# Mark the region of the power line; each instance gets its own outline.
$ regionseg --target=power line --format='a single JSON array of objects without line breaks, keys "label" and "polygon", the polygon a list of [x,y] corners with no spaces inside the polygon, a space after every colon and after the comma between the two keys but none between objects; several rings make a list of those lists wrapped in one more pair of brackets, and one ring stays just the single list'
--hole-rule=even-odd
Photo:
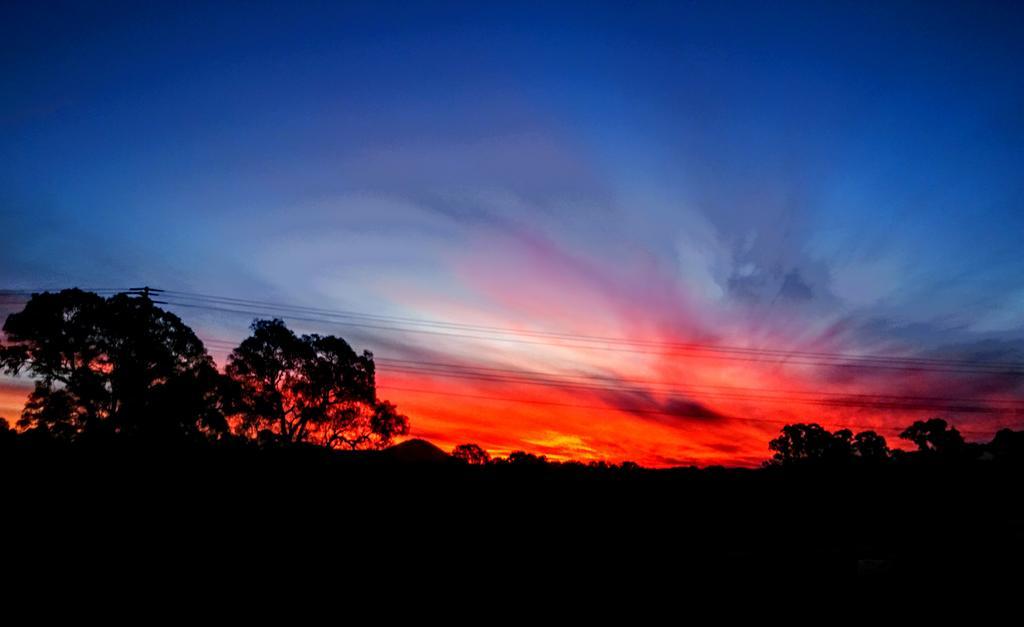
[{"label": "power line", "polygon": [[672,342],[574,334],[529,330],[422,319],[378,315],[349,311],[279,304],[260,301],[174,291],[160,291],[165,295],[208,302],[269,308],[332,317],[371,320],[380,322],[401,323],[457,330],[466,330],[516,336],[554,338],[636,346],[675,348],[682,350],[701,350],[784,357],[814,357],[850,361],[887,362],[950,365],[979,365],[1002,368],[1024,367],[1024,362],[985,362],[977,360],[869,355],[742,347],[692,342]]},{"label": "power line", "polygon": [[[1022,402],[1011,399],[986,399],[919,397],[899,395],[847,395],[836,393],[793,392],[791,396],[782,395],[788,393],[752,388],[733,388],[718,386],[724,393],[711,393],[693,389],[693,385],[686,387],[675,386],[670,392],[687,392],[707,398],[748,401],[775,402],[791,402],[829,407],[855,407],[881,409],[951,411],[961,413],[1020,413]],[[591,385],[584,383],[559,381],[511,371],[517,376],[496,376],[491,373],[482,373],[464,368],[459,372],[437,370],[437,363],[417,363],[413,360],[404,360],[417,367],[387,367],[382,370],[501,383],[518,383],[569,389],[637,393],[650,393],[649,389],[633,387]],[[259,315],[269,313],[248,307],[241,310],[206,304],[170,302],[174,305],[249,315]],[[293,319],[402,331],[407,329],[386,325],[368,325],[356,323],[340,323],[318,317],[298,316],[286,316]],[[907,369],[947,372],[963,372],[963,369],[915,368]],[[832,366],[838,364],[810,362],[814,365]],[[439,333],[461,337],[478,337],[451,333]],[[172,293],[160,291],[163,295]],[[812,398],[799,398],[808,395]]]},{"label": "power line", "polygon": [[[641,394],[659,392],[676,395],[665,400],[694,402],[693,398],[802,404],[830,407],[850,407],[897,410],[922,410],[1019,415],[1024,411],[1024,400],[1010,399],[981,399],[901,395],[841,393],[775,390],[760,388],[690,384],[677,385],[668,383],[633,379],[624,380],[586,375],[567,375],[555,373],[537,373],[510,369],[377,357],[378,371],[395,373],[424,374],[429,376],[496,383],[520,384],[549,387],[568,391],[579,390]],[[608,381],[638,383],[644,387],[608,384]]]},{"label": "power line", "polygon": [[[676,386],[669,391],[684,391],[701,395],[706,398],[723,398],[735,400],[791,402],[829,406],[864,407],[888,409],[929,409],[950,411],[992,413],[996,411],[1020,412],[1016,406],[1021,401],[996,399],[965,399],[905,396],[901,395],[854,395],[838,393],[782,392],[753,388],[736,388],[728,386],[697,386],[692,384],[686,387]],[[648,388],[599,385],[554,380],[552,374],[545,378],[541,375],[511,371],[512,376],[498,376],[493,372],[484,372],[460,366],[458,372],[438,371],[439,363],[418,363],[412,360],[405,360],[416,368],[390,367],[394,371],[507,383],[521,383],[571,389],[584,389],[638,393],[651,393],[650,387],[669,385],[661,382],[635,381]],[[172,305],[254,315],[268,313],[250,309],[238,310],[208,305],[173,302]],[[170,292],[148,288],[129,288],[146,296],[151,292],[165,294]],[[317,322],[335,323],[333,321],[299,316],[288,317]],[[695,391],[694,386],[725,391],[715,394],[699,390]],[[1010,407],[990,407],[1011,403]],[[812,363],[827,366],[837,365],[829,363]],[[392,330],[404,330],[399,328],[383,326]],[[813,398],[798,398],[810,394]],[[553,375],[564,378],[568,375]],[[451,363],[442,366],[450,368]]]},{"label": "power line", "polygon": [[[61,291],[62,288],[37,288],[33,289],[0,289],[0,296],[11,296],[30,297],[36,294],[47,292],[51,290]],[[81,291],[102,294],[130,293],[133,288],[75,288]]]},{"label": "power line", "polygon": [[[362,313],[350,311],[301,306],[181,291],[150,288],[128,288],[135,293],[144,291],[193,302],[167,302],[172,305],[248,315],[279,315],[260,307],[301,314],[280,316],[295,320],[332,323],[347,326],[417,333],[428,333],[471,339],[508,341],[549,346],[547,342],[529,342],[508,338],[432,332],[421,329],[393,326],[401,324],[456,331],[460,330],[510,336],[573,340],[577,342],[630,346],[672,348],[681,351],[699,351],[759,357],[743,361],[764,361],[765,356],[784,358],[787,364],[850,367],[875,367],[947,372],[975,372],[1012,375],[1024,375],[1024,362],[1008,361],[989,361],[941,358],[907,357],[887,355],[860,355],[844,353],[752,348],[691,342],[685,343],[549,332]],[[674,355],[678,352],[660,352],[629,350],[613,347],[572,344],[563,347]],[[964,366],[964,369],[935,369],[930,366]],[[29,290],[6,291],[29,296]],[[788,361],[793,358],[816,358],[809,361]],[[357,322],[335,322],[334,317]],[[377,323],[370,324],[359,320]]]},{"label": "power line", "polygon": [[[788,360],[783,361],[726,354],[699,354],[698,358],[761,363],[784,363],[788,365],[799,365],[841,368],[870,368],[905,371],[995,375],[1000,376],[1024,376],[1024,370],[1003,370],[1001,364],[984,365],[979,361],[977,367],[947,368],[911,365],[830,361],[812,360]],[[311,322],[347,327],[424,334],[447,337],[551,347],[551,343],[503,337],[494,337],[402,327],[392,325],[342,321],[323,317],[270,313],[270,315],[296,321]],[[266,316],[269,312],[252,309],[238,309],[205,304],[188,303],[171,300],[166,303],[170,305],[251,316]],[[679,351],[653,351],[592,345],[562,344],[556,347],[681,357]]]}]

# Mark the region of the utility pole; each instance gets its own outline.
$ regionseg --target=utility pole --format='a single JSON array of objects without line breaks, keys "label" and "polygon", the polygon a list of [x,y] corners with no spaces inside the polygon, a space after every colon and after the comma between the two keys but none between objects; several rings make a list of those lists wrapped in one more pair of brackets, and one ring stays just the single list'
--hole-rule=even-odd
[{"label": "utility pole", "polygon": [[151,295],[163,293],[163,290],[146,286],[141,287],[134,287],[129,289],[129,293],[160,304],[167,304],[160,301],[153,301]]}]

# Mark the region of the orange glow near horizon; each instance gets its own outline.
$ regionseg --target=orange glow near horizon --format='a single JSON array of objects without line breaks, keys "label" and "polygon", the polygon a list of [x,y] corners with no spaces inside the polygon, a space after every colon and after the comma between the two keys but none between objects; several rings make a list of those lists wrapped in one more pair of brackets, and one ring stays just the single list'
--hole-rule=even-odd
[{"label": "orange glow near horizon", "polygon": [[[544,346],[530,345],[526,356],[520,346],[492,354],[501,358],[487,363],[503,365],[491,371],[447,369],[437,372],[378,356],[378,396],[396,403],[411,420],[410,438],[424,438],[447,450],[461,443],[477,443],[496,457],[520,449],[560,461],[634,461],[645,466],[710,465],[757,466],[770,456],[766,445],[786,422],[816,422],[830,429],[877,430],[894,446],[899,447],[898,430],[918,419],[942,413],[923,409],[878,409],[858,407],[818,406],[800,401],[808,396],[784,392],[813,390],[819,379],[815,368],[772,361],[759,362],[733,361],[691,351],[650,355],[583,349],[556,341]],[[896,387],[891,377],[880,379],[862,376],[831,382],[829,394],[922,394],[948,384],[941,376],[900,373]],[[1013,414],[996,412],[951,419],[969,440],[985,439],[1002,426],[1016,426]],[[13,425],[32,386],[26,378],[0,381],[0,414]],[[544,353],[546,364],[574,364],[573,368],[532,370],[523,365],[537,360],[538,353]],[[589,362],[591,372],[601,372],[601,379],[585,377],[577,365]],[[748,391],[736,393],[734,388],[765,390],[771,399]],[[566,381],[568,385],[538,385],[531,376],[545,382]],[[597,368],[602,359],[614,361],[616,367]],[[223,364],[224,351],[213,352],[219,363]],[[464,373],[483,373],[479,379]],[[686,402],[671,405],[683,395]]]},{"label": "orange glow near horizon", "polygon": [[[768,443],[786,423],[815,422],[829,429],[876,430],[895,448],[902,444],[897,433],[915,420],[939,415],[954,424],[970,440],[986,440],[1001,427],[1022,428],[1024,409],[1018,375],[922,368],[848,367],[850,355],[918,356],[915,347],[861,333],[842,317],[778,305],[757,309],[710,292],[642,259],[618,259],[611,269],[572,255],[543,238],[521,236],[482,244],[487,249],[452,252],[450,283],[439,286],[399,279],[380,283],[378,298],[393,307],[384,312],[414,323],[345,326],[334,320],[285,319],[296,331],[340,334],[358,350],[369,349],[376,354],[378,397],[393,402],[410,418],[411,438],[426,438],[447,451],[461,443],[476,443],[498,457],[519,449],[559,460],[633,461],[645,466],[706,465],[756,466],[769,457]],[[177,312],[203,337],[221,367],[235,341],[216,339],[229,329],[237,340],[248,313],[208,325],[194,308]],[[30,388],[26,379],[0,381],[0,415],[15,419]],[[934,399],[968,399],[972,407],[951,407]],[[415,320],[439,321],[414,329]]]},{"label": "orange glow near horizon", "polygon": [[[823,398],[802,393],[815,387],[813,372],[792,371],[778,364],[720,364],[720,360],[689,356],[673,358],[673,364],[657,363],[621,379],[653,382],[610,400],[607,390],[548,386],[508,381],[482,381],[434,374],[390,371],[384,366],[378,374],[379,394],[399,404],[402,411],[411,417],[412,436],[428,439],[448,450],[459,443],[475,442],[497,456],[521,449],[558,460],[634,461],[646,466],[707,465],[756,466],[769,457],[767,444],[787,422],[816,422],[830,429],[874,430],[886,437],[892,447],[900,447],[899,431],[915,420],[943,413],[928,409],[825,406],[803,401]],[[997,413],[972,415],[967,419],[951,418],[968,439],[976,439],[1003,426],[1013,426],[1012,416]],[[860,380],[833,385],[830,394],[892,394],[892,384],[876,392],[866,382]],[[907,376],[895,388],[905,395],[934,388],[935,383]],[[678,389],[685,389],[686,403],[673,410],[669,400],[679,397]],[[765,390],[765,394],[727,391],[736,388]]]},{"label": "orange glow near horizon", "polygon": [[[377,350],[379,395],[396,403],[411,418],[411,437],[422,437],[447,448],[472,441],[497,455],[520,449],[556,459],[634,461],[646,466],[715,465],[757,466],[771,455],[766,445],[787,422],[816,422],[830,429],[876,430],[894,447],[902,445],[897,433],[915,420],[936,416],[947,418],[970,439],[986,439],[1001,426],[1020,426],[1020,408],[999,412],[999,399],[1021,400],[992,375],[855,367],[822,364],[820,359],[762,354],[762,348],[831,355],[914,354],[906,345],[864,340],[834,317],[790,315],[781,304],[770,316],[754,315],[735,304],[701,294],[699,289],[641,261],[606,268],[572,255],[542,237],[520,237],[506,246],[487,241],[487,251],[465,251],[451,261],[461,286],[474,296],[470,307],[462,297],[444,299],[429,288],[407,284],[390,285],[389,296],[411,316],[502,329],[509,333],[467,333],[437,342],[410,334],[389,338],[399,351],[410,347],[414,362],[442,362],[468,368],[416,366],[386,359],[393,354]],[[969,398],[982,404],[981,411],[952,412],[934,408],[934,401],[896,402],[865,407],[864,399]],[[569,381],[575,385],[537,385],[538,378],[545,382]],[[724,353],[713,347],[738,347],[741,353]],[[606,343],[582,338],[615,338]]]},{"label": "orange glow near horizon", "polygon": [[14,427],[17,420],[20,415],[26,399],[31,389],[31,385],[23,380],[19,381],[9,380],[0,380],[0,418],[5,418],[11,427]]}]

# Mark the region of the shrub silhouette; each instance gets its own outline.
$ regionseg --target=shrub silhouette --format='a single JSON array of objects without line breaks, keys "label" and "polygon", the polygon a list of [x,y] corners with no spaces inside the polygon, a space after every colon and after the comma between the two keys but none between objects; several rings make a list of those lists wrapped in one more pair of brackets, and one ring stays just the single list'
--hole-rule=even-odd
[{"label": "shrub silhouette", "polygon": [[997,432],[990,445],[991,452],[995,460],[1017,463],[1024,463],[1024,431],[1014,431],[1005,428]]},{"label": "shrub silhouette", "polygon": [[543,455],[539,456],[525,451],[512,451],[507,458],[507,464],[534,467],[542,466],[548,463],[547,457]]},{"label": "shrub silhouette", "polygon": [[461,444],[455,447],[452,452],[452,457],[472,465],[483,465],[490,462],[490,455],[482,448],[475,444],[469,443],[467,444]]}]

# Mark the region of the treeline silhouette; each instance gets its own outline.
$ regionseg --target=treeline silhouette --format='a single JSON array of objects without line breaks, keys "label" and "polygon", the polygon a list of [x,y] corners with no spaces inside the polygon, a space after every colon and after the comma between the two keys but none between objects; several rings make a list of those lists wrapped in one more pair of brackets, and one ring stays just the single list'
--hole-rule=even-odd
[{"label": "treeline silhouette", "polygon": [[[7,374],[31,376],[35,385],[16,424],[0,423],[0,472],[5,479],[4,504],[16,516],[19,532],[38,534],[38,541],[15,545],[30,566],[58,551],[62,560],[141,559],[124,547],[146,546],[146,560],[227,559],[259,569],[284,563],[293,570],[341,553],[364,572],[390,578],[396,568],[431,580],[438,559],[455,568],[457,584],[480,592],[486,582],[557,586],[566,575],[593,589],[664,591],[677,580],[658,575],[666,563],[693,575],[755,580],[781,575],[880,582],[959,577],[994,577],[1024,560],[1024,507],[1019,496],[1024,469],[1024,432],[1001,429],[989,443],[968,442],[941,417],[912,423],[899,436],[916,450],[900,451],[874,431],[829,430],[814,423],[789,424],[767,445],[772,456],[761,469],[693,468],[647,469],[631,463],[557,462],[520,450],[495,459],[477,444],[461,444],[448,454],[424,440],[394,441],[409,432],[409,419],[376,393],[374,358],[334,336],[295,334],[280,319],[257,320],[220,373],[193,330],[145,293],[104,296],[76,289],[36,294],[5,322],[0,364]],[[483,578],[465,564],[487,558],[505,565]],[[538,570],[555,559],[560,568]]]},{"label": "treeline silhouette", "polygon": [[107,298],[77,289],[33,295],[22,311],[9,315],[3,328],[7,341],[0,349],[0,364],[9,375],[28,374],[36,382],[17,425],[28,439],[84,444],[115,437],[162,447],[250,440],[268,446],[306,443],[354,450],[383,448],[408,431],[408,419],[392,404],[376,397],[373,356],[369,352],[357,353],[341,337],[295,334],[280,320],[257,320],[251,325],[252,334],[230,353],[224,374],[218,372],[199,338],[179,317],[158,307],[147,295],[118,294]]},{"label": "treeline silhouette", "polygon": [[[157,306],[147,291],[104,296],[74,288],[53,293],[33,294],[22,311],[9,315],[3,327],[7,342],[0,348],[0,366],[9,375],[27,374],[36,382],[14,431],[4,420],[0,425],[4,446],[12,446],[19,440],[40,445],[48,440],[86,445],[114,437],[153,447],[196,445],[238,446],[253,443],[263,448],[310,444],[332,449],[381,450],[409,431],[409,421],[393,404],[376,397],[374,356],[366,350],[358,354],[345,340],[332,335],[295,335],[281,319],[255,320],[249,336],[230,352],[224,373],[218,372],[199,337],[175,315]],[[831,433],[816,423],[786,425],[768,447],[774,454],[768,465],[805,466],[926,462],[931,464],[991,461],[1010,463],[1020,455],[1022,433],[1004,429],[988,444],[969,443],[941,418],[915,422],[899,435],[916,446],[918,455],[890,449],[884,437],[871,430],[855,434],[847,428]],[[476,444],[463,444],[452,450],[452,459],[475,465],[507,463],[518,466],[548,464],[547,460],[519,450],[495,461]],[[598,469],[608,464],[591,462],[588,467]],[[621,468],[634,469],[637,465],[627,462]]]},{"label": "treeline silhouette", "polygon": [[958,430],[939,417],[914,422],[900,433],[900,437],[916,446],[916,451],[907,452],[900,449],[890,449],[884,437],[870,430],[854,434],[849,428],[830,432],[818,424],[794,424],[783,426],[781,435],[769,442],[769,449],[775,453],[766,465],[795,468],[854,467],[876,466],[893,463],[961,466],[976,463],[992,463],[1012,466],[1024,463],[1024,431],[1016,431],[1006,428],[999,430],[989,443],[967,443]]}]

